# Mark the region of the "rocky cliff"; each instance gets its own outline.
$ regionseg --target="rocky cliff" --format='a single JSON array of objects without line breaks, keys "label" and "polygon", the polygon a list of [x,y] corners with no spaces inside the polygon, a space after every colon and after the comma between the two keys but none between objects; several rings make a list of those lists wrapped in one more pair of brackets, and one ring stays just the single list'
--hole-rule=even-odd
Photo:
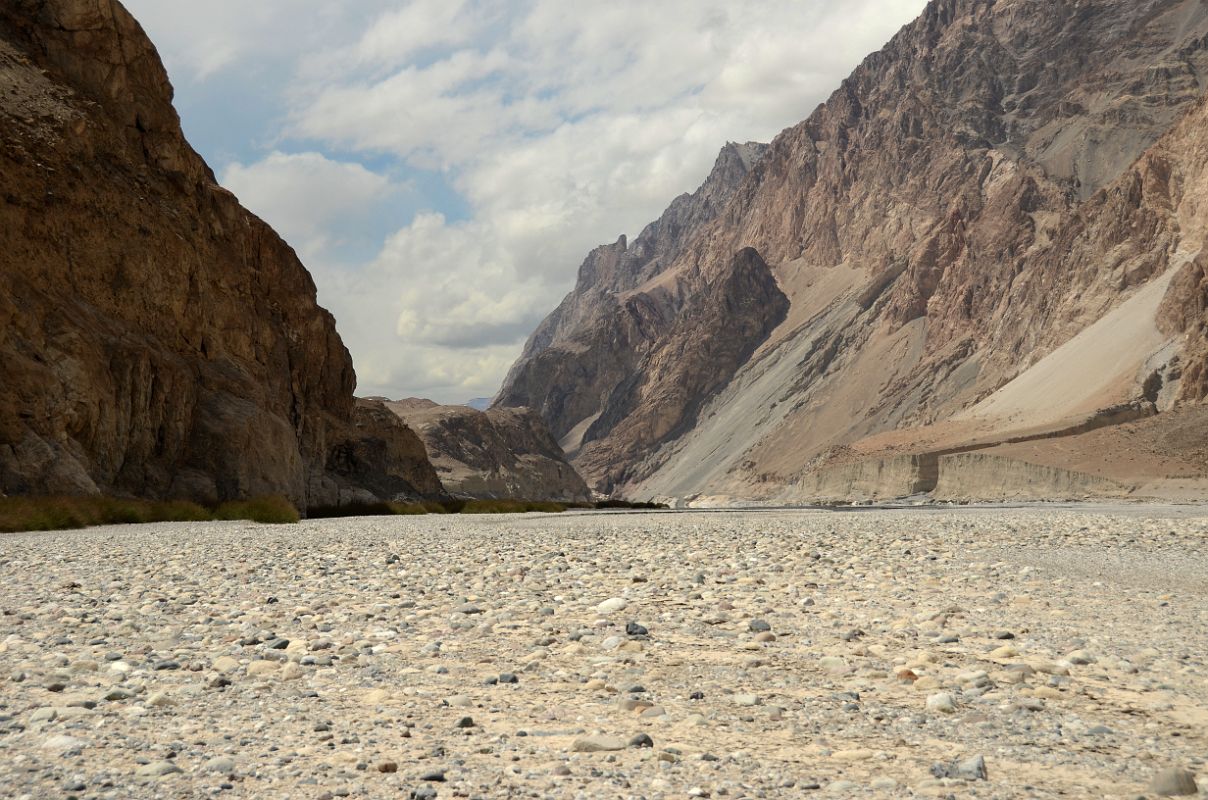
[{"label": "rocky cliff", "polygon": [[587,501],[593,496],[584,481],[570,464],[540,416],[528,409],[494,408],[483,412],[467,406],[442,406],[427,400],[381,401],[420,436],[446,490],[457,496],[488,499]]},{"label": "rocky cliff", "polygon": [[[536,334],[497,400],[539,408],[591,483],[639,495],[807,499],[819,473],[861,461],[948,451],[1034,429],[1062,429],[1069,421],[1125,402],[1149,401],[1157,412],[1198,408],[1205,395],[1204,261],[1196,259],[1207,234],[1204,88],[1208,83],[1208,5],[1198,0],[933,0],[918,19],[867,60],[805,121],[781,134],[686,237],[617,292],[593,291],[583,269],[575,291]],[[765,263],[788,308],[766,303],[768,332],[734,364],[676,357],[652,375],[648,359],[678,336],[706,349],[735,330],[755,329],[749,310],[721,311],[710,289],[736,272],[735,255],[749,248]],[[1147,462],[1124,486],[1186,473],[1185,458],[1173,451],[1166,462]],[[661,393],[700,385],[698,406],[662,410]],[[1066,437],[1049,460],[1082,461]],[[641,419],[662,415],[668,434],[655,437]],[[1109,451],[1102,458],[1115,474],[1128,455]]]},{"label": "rocky cliff", "polygon": [[354,405],[355,373],[330,315],[316,303],[315,285],[288,245],[221,187],[182,135],[169,82],[156,51],[135,20],[114,0],[7,0],[0,8],[0,307],[0,491],[7,493],[113,493],[155,497],[182,497],[207,502],[266,493],[283,493],[302,508],[376,496],[436,494],[442,489],[418,439],[384,409]]}]

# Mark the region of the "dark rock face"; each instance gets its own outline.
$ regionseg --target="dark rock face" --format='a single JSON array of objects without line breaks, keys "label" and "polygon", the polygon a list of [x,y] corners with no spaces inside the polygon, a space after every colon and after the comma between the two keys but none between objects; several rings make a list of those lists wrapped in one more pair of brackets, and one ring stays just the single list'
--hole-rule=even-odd
[{"label": "dark rock face", "polygon": [[11,0],[0,6],[0,69],[6,89],[0,97],[0,226],[4,243],[0,263],[0,491],[11,493],[108,492],[153,497],[184,497],[206,502],[257,494],[283,493],[301,507],[333,503],[377,489],[405,494],[440,493],[440,485],[418,442],[400,429],[374,433],[388,459],[386,485],[366,475],[365,460],[341,456],[363,450],[363,412],[354,412],[355,373],[329,313],[317,305],[314,283],[289,246],[220,186],[182,136],[168,80],[154,48],[134,19],[115,0]]},{"label": "dark rock face", "polygon": [[730,382],[736,372],[784,319],[790,302],[780,290],[768,266],[754,249],[747,248],[736,254],[729,268],[708,286],[690,314],[679,317],[654,348],[648,350],[629,381],[622,383],[609,397],[599,418],[585,433],[579,461],[585,471],[596,479],[608,493],[625,482],[631,465],[651,449],[690,430],[702,405]]},{"label": "dark rock face", "polygon": [[648,226],[630,247],[625,238],[592,251],[580,269],[577,286],[533,335],[495,400],[496,407],[530,407],[539,412],[568,452],[577,453],[592,422],[612,403],[615,418],[618,406],[633,402],[617,393],[619,385],[635,386],[640,366],[696,299],[676,279],[663,284],[659,280],[700,232],[720,215],[741,183],[767,150],[766,144],[729,144],[722,150],[708,179],[695,193],[677,198],[659,220]]},{"label": "dark rock face", "polygon": [[592,493],[571,465],[539,416],[528,409],[494,408],[484,412],[465,406],[440,406],[427,400],[406,400],[397,402],[385,401],[384,405],[414,429],[421,439],[447,491],[458,496],[489,499],[588,501]]},{"label": "dark rock face", "polygon": [[[874,435],[944,422],[971,408],[1199,250],[1205,238],[1203,88],[1208,85],[1208,5],[1195,0],[932,0],[920,17],[864,62],[812,116],[782,133],[736,182],[712,178],[716,202],[649,265],[632,266],[624,241],[589,256],[574,292],[535,334],[496,401],[539,409],[591,485],[641,486],[670,494],[691,489],[668,475],[707,454],[727,476],[697,474],[721,493],[758,493],[796,483],[830,453]],[[766,262],[790,308],[768,305],[768,321],[786,320],[735,370],[723,365],[724,388],[699,378],[705,366],[688,358],[654,371],[651,358],[688,327],[698,348],[744,324],[716,312],[709,288],[735,269],[734,254],[751,247]],[[1203,397],[1202,282],[1192,265],[1176,282],[1158,324],[1170,336],[1183,335],[1179,396],[1184,403]],[[655,418],[652,401],[681,387],[700,387],[705,405],[668,413],[664,432],[637,421]],[[741,430],[701,432],[717,405],[728,403]]]}]

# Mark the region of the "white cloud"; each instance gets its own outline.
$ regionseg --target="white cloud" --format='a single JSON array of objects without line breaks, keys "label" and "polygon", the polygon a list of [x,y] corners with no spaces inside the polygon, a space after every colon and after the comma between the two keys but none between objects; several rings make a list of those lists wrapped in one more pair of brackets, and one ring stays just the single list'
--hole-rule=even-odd
[{"label": "white cloud", "polygon": [[366,30],[355,47],[356,60],[364,63],[388,67],[406,64],[413,55],[437,48],[463,44],[469,42],[485,20],[479,15],[466,12],[467,0],[415,0],[399,8],[386,12]]},{"label": "white cloud", "polygon": [[246,207],[261,214],[310,263],[319,266],[335,260],[338,249],[354,244],[360,222],[407,188],[356,163],[342,163],[315,152],[288,154],[274,151],[262,160],[250,165],[232,163],[221,173],[221,183],[237,195]]},{"label": "white cloud", "polygon": [[398,4],[389,0],[205,0],[201,2],[180,2],[176,0],[123,0],[126,6],[140,22],[156,44],[174,77],[191,81],[202,81],[252,64],[261,69],[280,63],[292,65],[308,54],[356,36],[367,21],[384,8]]},{"label": "white cloud", "polygon": [[[228,74],[261,38],[292,53],[292,83],[279,89],[289,105],[277,142],[325,152],[296,157],[272,153],[257,163],[232,165],[223,179],[303,249],[356,361],[363,393],[429,394],[446,401],[493,393],[532,326],[561,299],[590,247],[640,230],[678,194],[696,188],[726,140],[766,140],[808,115],[854,67],[922,9],[926,0],[629,0],[569,4],[562,0],[267,0],[250,6],[219,0],[189,8],[191,30],[177,45],[197,76]],[[382,197],[384,178],[345,162],[358,161],[399,173],[432,169],[464,199],[468,212],[451,214],[439,199],[419,205],[379,234],[374,253],[355,265],[332,265],[332,246],[354,222],[332,208],[360,209],[400,202]],[[165,16],[183,7],[158,0],[132,0]],[[326,193],[316,208],[298,198]]]}]

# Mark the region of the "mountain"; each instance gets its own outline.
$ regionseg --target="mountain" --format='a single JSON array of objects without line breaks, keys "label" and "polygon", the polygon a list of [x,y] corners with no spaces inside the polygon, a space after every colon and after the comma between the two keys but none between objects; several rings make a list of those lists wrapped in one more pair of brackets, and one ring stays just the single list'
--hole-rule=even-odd
[{"label": "mountain", "polygon": [[486,411],[492,405],[492,398],[486,397],[474,398],[463,404],[466,406],[481,411]]},{"label": "mountain", "polygon": [[920,17],[867,59],[811,117],[780,134],[767,149],[726,147],[701,191],[684,196],[628,249],[624,240],[590,254],[570,295],[535,332],[495,402],[538,409],[591,486],[606,491],[707,501],[844,499],[929,493],[954,498],[1204,493],[1208,488],[1204,442],[1208,331],[1205,261],[1208,125],[1208,5],[1198,0],[932,0]]},{"label": "mountain", "polygon": [[420,436],[446,490],[457,496],[491,499],[588,501],[593,496],[584,481],[573,468],[539,416],[528,409],[495,408],[484,412],[465,406],[442,406],[428,400],[418,399],[391,401],[382,399],[383,403]]},{"label": "mountain", "polygon": [[420,441],[381,405],[354,402],[355,372],[331,316],[317,304],[314,282],[289,246],[217,184],[211,171],[185,140],[172,101],[172,88],[153,45],[130,14],[115,0],[7,0],[0,8],[0,230],[4,231],[0,268],[0,493],[115,493],[153,498],[180,497],[209,502],[260,494],[285,494],[300,508],[381,497],[434,495],[443,491]]}]

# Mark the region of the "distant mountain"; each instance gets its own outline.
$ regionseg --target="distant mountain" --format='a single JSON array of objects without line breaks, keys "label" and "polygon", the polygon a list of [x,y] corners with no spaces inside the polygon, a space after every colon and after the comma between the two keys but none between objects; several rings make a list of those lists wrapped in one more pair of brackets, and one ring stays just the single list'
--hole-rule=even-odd
[{"label": "distant mountain", "polygon": [[464,406],[441,406],[424,398],[393,401],[378,398],[420,436],[446,490],[455,495],[473,498],[584,501],[592,499],[588,487],[570,464],[540,416],[526,409],[493,409],[481,411]]},{"label": "distant mountain", "polygon": [[1208,106],[1208,3],[1191,0],[933,0],[919,17],[861,65],[810,118],[784,132],[768,147],[727,145],[700,191],[680,198],[630,246],[625,239],[592,252],[580,269],[576,287],[534,333],[499,394],[498,406],[529,406],[540,413],[591,486],[636,497],[797,500],[930,494],[939,497],[1203,496],[1208,493],[1208,315],[1208,202]]},{"label": "distant mountain", "polygon": [[488,397],[476,398],[467,401],[464,405],[479,411],[484,411],[491,407],[492,402],[492,398]]},{"label": "distant mountain", "polygon": [[8,0],[0,5],[0,232],[0,493],[49,494],[106,493],[212,502],[261,494],[283,494],[301,508],[377,498],[439,495],[442,488],[418,438],[383,407],[354,401],[355,372],[330,314],[317,304],[314,282],[288,245],[216,183],[211,170],[185,141],[172,102],[173,91],[155,49],[135,20],[115,0]]}]

